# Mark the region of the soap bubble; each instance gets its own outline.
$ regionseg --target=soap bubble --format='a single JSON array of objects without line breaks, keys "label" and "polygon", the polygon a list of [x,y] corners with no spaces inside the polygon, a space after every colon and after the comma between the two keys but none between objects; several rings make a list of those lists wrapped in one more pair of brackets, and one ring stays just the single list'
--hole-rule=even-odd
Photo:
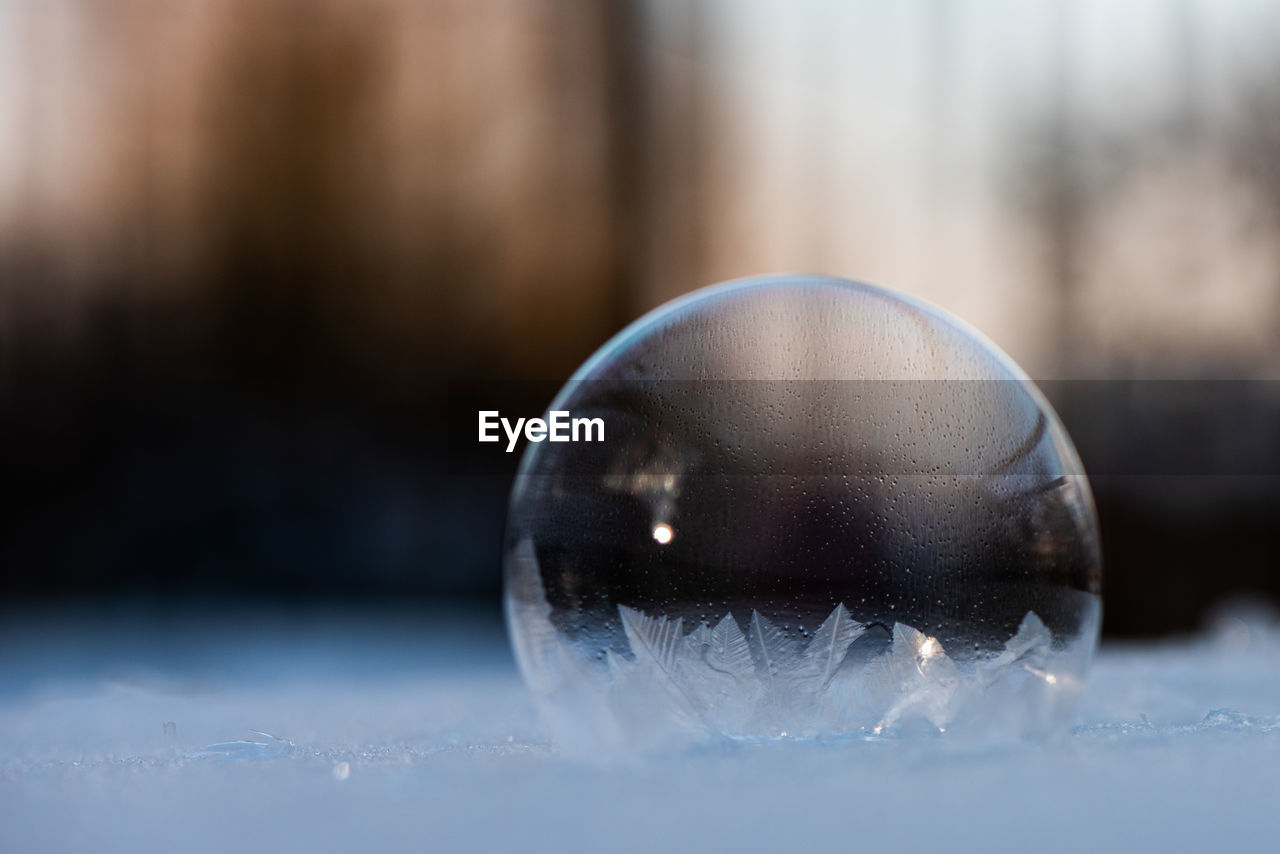
[{"label": "soap bubble", "polygon": [[569,749],[646,748],[717,739],[891,737],[914,733],[1038,736],[1067,728],[1098,637],[1100,560],[1094,508],[1082,467],[1057,417],[1025,375],[991,343],[940,310],[883,289],[829,278],[768,277],[706,288],[659,308],[614,337],[575,374],[548,409],[604,421],[605,440],[528,443],[512,493],[505,556],[505,608],[519,665],[556,740]]}]

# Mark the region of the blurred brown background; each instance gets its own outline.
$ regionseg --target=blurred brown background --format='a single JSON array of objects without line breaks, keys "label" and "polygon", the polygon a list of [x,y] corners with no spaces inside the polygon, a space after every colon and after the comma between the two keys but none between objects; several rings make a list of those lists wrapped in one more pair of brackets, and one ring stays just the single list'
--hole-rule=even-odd
[{"label": "blurred brown background", "polygon": [[[1095,478],[1107,549],[1107,631],[1142,635],[1194,627],[1212,601],[1241,590],[1280,593],[1280,547],[1272,524],[1280,499],[1280,159],[1280,11],[1259,0],[802,2],[643,0],[0,0],[0,469],[11,506],[0,523],[0,593],[9,601],[91,595],[494,598],[508,472],[470,473],[445,424],[494,403],[493,380],[562,380],[608,336],[647,309],[690,289],[735,276],[792,269],[883,283],[936,302],[982,329],[1039,380],[1242,380],[1099,423],[1097,394],[1056,398]],[[1232,465],[1166,466],[1169,436],[1229,448]],[[506,386],[504,407],[530,414],[548,402],[542,385]]]}]

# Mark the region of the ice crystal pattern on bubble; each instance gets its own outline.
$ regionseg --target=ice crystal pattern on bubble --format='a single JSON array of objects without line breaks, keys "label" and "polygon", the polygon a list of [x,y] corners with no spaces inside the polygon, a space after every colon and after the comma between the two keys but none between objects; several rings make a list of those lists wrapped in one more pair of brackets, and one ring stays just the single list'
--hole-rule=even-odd
[{"label": "ice crystal pattern on bubble", "polygon": [[[891,648],[860,667],[842,667],[850,646],[868,629],[839,604],[803,647],[761,614],[753,611],[745,633],[728,613],[713,627],[703,623],[686,635],[682,620],[648,616],[624,605],[618,608],[633,660],[608,652],[609,671],[615,684],[663,698],[671,711],[688,724],[706,726],[726,734],[743,731],[801,735],[824,730],[823,716],[845,717],[851,709],[874,713],[861,716],[875,733],[909,718],[918,718],[944,730],[957,710],[956,697],[963,675],[936,639],[900,622],[893,627]],[[1051,636],[1036,614],[1029,612],[1002,653],[977,663],[966,688],[980,693],[1011,676],[1029,676],[1052,685],[1058,680],[1043,664],[1051,652]]]},{"label": "ice crystal pattern on bubble", "polygon": [[[1055,647],[1051,633],[1035,613],[1029,611],[1000,651],[956,662],[937,638],[902,623],[887,627],[857,622],[843,604],[838,604],[805,642],[799,642],[756,610],[741,625],[731,613],[687,631],[684,619],[650,615],[621,604],[617,610],[630,655],[607,649],[602,667],[592,662],[588,651],[553,628],[546,599],[537,593],[525,604],[510,603],[530,632],[516,648],[523,667],[537,674],[539,699],[563,742],[618,746],[657,745],[708,737],[803,737],[850,733],[882,735],[920,727],[940,733],[954,728],[981,733],[1041,732],[1065,727],[1081,686],[1076,675],[1091,652],[1091,640]],[[853,648],[869,631],[881,635],[860,651]],[[532,562],[532,548],[526,541],[517,552]],[[580,712],[565,718],[565,709]]]}]

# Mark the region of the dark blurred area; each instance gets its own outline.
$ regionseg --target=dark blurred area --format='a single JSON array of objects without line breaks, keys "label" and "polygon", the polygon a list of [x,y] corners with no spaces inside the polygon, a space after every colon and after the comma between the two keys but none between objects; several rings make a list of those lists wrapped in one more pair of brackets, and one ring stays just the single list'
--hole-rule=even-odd
[{"label": "dark blurred area", "polygon": [[[885,284],[938,303],[984,331],[1047,387],[1093,476],[1105,550],[1106,631],[1116,637],[1192,630],[1215,601],[1246,590],[1280,598],[1280,405],[1280,60],[1280,15],[1264,3],[1175,0],[1161,4],[1041,2],[1015,4],[762,2],[350,0],[17,0],[0,4],[0,472],[9,508],[0,519],[0,596],[6,605],[102,596],[267,598],[286,603],[320,600],[497,601],[506,495],[518,456],[455,440],[481,407],[532,415],[591,352],[641,312],[690,289],[740,275],[805,269]],[[1143,396],[1142,382],[1185,381],[1187,393]]]}]

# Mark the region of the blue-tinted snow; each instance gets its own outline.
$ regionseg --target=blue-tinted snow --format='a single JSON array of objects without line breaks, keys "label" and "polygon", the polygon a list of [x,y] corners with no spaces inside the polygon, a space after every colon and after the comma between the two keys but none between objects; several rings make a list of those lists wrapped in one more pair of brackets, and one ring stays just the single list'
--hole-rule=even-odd
[{"label": "blue-tinted snow", "polygon": [[155,620],[153,614],[7,616],[0,626],[0,851],[501,851],[505,852],[914,850],[1139,851],[1274,850],[1280,843],[1280,632],[1267,614],[1227,615],[1204,637],[1148,646],[1104,647],[1090,678],[1076,732],[1060,743],[964,749],[939,739],[715,747],[619,766],[565,761],[546,744],[496,624],[456,617],[328,614],[282,619],[252,612]]}]

